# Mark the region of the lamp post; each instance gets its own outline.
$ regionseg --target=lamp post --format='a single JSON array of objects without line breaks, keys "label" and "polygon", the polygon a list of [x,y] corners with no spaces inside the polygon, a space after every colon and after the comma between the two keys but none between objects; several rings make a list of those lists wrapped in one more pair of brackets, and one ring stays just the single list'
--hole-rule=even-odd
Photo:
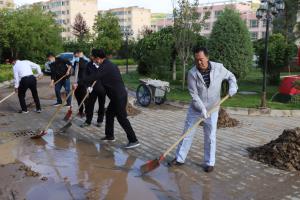
[{"label": "lamp post", "polygon": [[264,54],[264,60],[263,79],[263,83],[261,101],[261,108],[267,108],[266,97],[267,74],[268,56],[268,51],[269,31],[269,27],[273,16],[275,17],[281,12],[284,10],[285,5],[283,0],[261,0],[261,3],[259,8],[256,13],[256,17],[258,20],[263,19],[267,20],[266,21],[265,43]]},{"label": "lamp post", "polygon": [[124,31],[124,35],[126,40],[125,48],[126,54],[126,74],[128,74],[128,59],[129,55],[128,48],[128,40],[131,35],[133,35],[133,31],[130,29],[126,28]]}]

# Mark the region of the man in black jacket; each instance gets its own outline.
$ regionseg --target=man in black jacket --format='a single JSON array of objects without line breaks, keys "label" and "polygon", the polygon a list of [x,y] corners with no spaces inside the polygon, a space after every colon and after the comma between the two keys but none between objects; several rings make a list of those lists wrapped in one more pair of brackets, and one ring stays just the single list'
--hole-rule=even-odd
[{"label": "man in black jacket", "polygon": [[[94,85],[93,89],[89,89],[90,93],[85,105],[86,107],[86,121],[80,126],[83,128],[87,126],[90,126],[92,121],[94,110],[94,106],[96,102],[97,98],[98,100],[98,115],[97,122],[96,126],[100,128],[103,122],[105,109],[105,96],[106,98],[105,90],[100,80],[99,79],[95,85]],[[86,70],[85,73],[85,77],[89,77],[101,71],[100,66],[92,62],[88,62]],[[88,87],[88,85],[92,85],[92,82],[88,82],[87,86],[85,87]]]},{"label": "man in black jacket", "polygon": [[[82,80],[85,76],[87,65],[89,61],[83,54],[81,51],[77,50],[74,53],[74,63],[73,67],[75,72],[77,66],[79,66],[78,76],[78,80],[77,82],[79,83],[79,80]],[[78,84],[78,87],[77,87],[75,91],[75,95],[78,105],[79,106],[83,100],[83,99],[86,94],[86,87],[84,84]],[[79,112],[78,114],[80,118],[84,117],[84,105],[79,108]]]},{"label": "man in black jacket", "polygon": [[[55,57],[54,54],[50,53],[47,56],[48,61],[50,61],[51,76],[51,80],[50,87],[54,87],[57,100],[57,101],[54,105],[54,106],[58,106],[62,104],[61,93],[61,88],[64,87],[66,92],[66,96],[69,94],[70,90],[70,76],[71,68],[72,66],[70,62],[59,57]],[[67,104],[66,105],[67,107],[71,106],[71,98],[70,96],[67,100]],[[56,81],[63,77],[65,77],[63,79],[58,82]],[[54,85],[55,82],[57,82],[56,84]]]},{"label": "man in black jacket", "polygon": [[100,140],[107,141],[115,141],[114,134],[114,118],[116,117],[118,121],[126,133],[129,141],[128,145],[124,148],[130,149],[128,148],[134,148],[140,145],[139,141],[137,139],[134,131],[127,117],[126,104],[127,106],[127,92],[124,85],[120,72],[117,66],[110,62],[106,57],[105,52],[101,49],[97,50],[92,51],[93,60],[94,64],[98,65],[100,69],[97,73],[93,74],[85,79],[85,82],[89,81],[90,82],[97,80],[101,81],[103,85],[107,95],[110,100],[106,113],[105,137]]}]

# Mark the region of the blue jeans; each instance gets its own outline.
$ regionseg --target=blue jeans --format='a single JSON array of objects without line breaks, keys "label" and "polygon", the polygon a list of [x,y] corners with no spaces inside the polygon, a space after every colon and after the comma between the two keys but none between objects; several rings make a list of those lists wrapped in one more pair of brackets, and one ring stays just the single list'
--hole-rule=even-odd
[{"label": "blue jeans", "polygon": [[[216,135],[218,116],[218,110],[211,114],[209,118],[207,118],[204,122],[203,131],[204,129],[204,163],[209,166],[214,166],[215,164],[216,142]],[[176,154],[176,158],[177,162],[184,163],[193,141],[194,134],[196,133],[197,128],[194,128],[181,142],[178,146],[177,149]],[[188,111],[185,123],[184,132],[194,125],[200,118],[202,114],[203,113],[196,111],[191,105]]]},{"label": "blue jeans", "polygon": [[[70,79],[65,79],[67,80],[62,80],[55,85],[55,92],[57,100],[57,103],[62,103],[61,94],[61,88],[64,87],[66,92],[66,97],[70,92]],[[71,95],[67,100],[67,105],[71,105]]]}]

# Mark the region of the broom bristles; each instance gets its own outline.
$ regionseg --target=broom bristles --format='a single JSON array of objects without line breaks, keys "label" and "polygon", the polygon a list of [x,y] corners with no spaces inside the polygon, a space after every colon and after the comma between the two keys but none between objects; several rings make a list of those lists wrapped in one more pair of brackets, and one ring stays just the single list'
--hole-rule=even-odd
[{"label": "broom bristles", "polygon": [[160,166],[160,164],[159,159],[153,159],[155,160],[151,160],[149,161],[145,164],[140,167],[140,170],[142,174],[148,173],[148,172],[152,171]]},{"label": "broom bristles", "polygon": [[64,118],[64,121],[68,121],[72,115],[72,110],[69,109]]}]

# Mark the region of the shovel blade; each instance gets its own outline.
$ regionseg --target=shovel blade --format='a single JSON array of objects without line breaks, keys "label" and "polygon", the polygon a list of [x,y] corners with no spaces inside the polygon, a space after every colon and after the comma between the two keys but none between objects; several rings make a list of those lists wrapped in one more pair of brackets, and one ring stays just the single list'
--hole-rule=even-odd
[{"label": "shovel blade", "polygon": [[66,132],[68,128],[69,128],[73,125],[72,124],[70,120],[69,122],[65,124],[61,129],[60,127],[60,132]]},{"label": "shovel blade", "polygon": [[69,109],[64,118],[64,121],[68,121],[71,117],[72,115],[72,111],[73,110]]}]

